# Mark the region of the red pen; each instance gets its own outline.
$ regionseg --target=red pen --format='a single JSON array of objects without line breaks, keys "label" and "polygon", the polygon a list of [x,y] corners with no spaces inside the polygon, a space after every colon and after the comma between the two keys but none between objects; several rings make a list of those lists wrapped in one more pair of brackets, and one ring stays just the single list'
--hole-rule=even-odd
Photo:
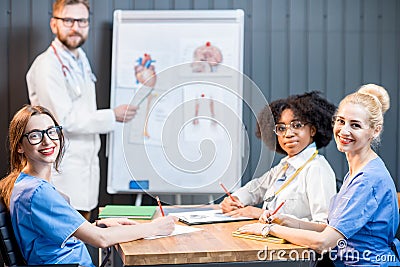
[{"label": "red pen", "polygon": [[238,203],[238,202],[230,193],[227,189],[222,183],[223,182],[219,182],[220,185],[223,189],[225,193],[229,196],[232,201]]},{"label": "red pen", "polygon": [[162,207],[161,202],[158,196],[156,196],[156,199],[160,210],[163,217],[165,216],[165,214]]},{"label": "red pen", "polygon": [[271,216],[276,214],[279,210],[284,204],[286,200],[284,200],[271,214]]},{"label": "red pen", "polygon": [[[284,200],[271,214],[270,216],[275,215],[284,204],[286,200]],[[267,220],[269,224],[271,221],[270,217],[269,216]]]}]

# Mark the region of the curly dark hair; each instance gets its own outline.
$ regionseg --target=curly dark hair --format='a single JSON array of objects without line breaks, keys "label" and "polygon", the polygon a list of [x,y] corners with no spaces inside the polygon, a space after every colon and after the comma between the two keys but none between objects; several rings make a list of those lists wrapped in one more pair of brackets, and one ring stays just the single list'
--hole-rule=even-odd
[{"label": "curly dark hair", "polygon": [[309,123],[316,128],[316,133],[313,139],[318,149],[328,145],[332,138],[332,130],[331,119],[334,114],[336,107],[324,98],[320,96],[318,91],[313,91],[302,94],[289,96],[288,98],[279,99],[272,102],[261,111],[258,115],[256,132],[256,136],[262,140],[270,149],[282,154],[287,154],[281,147],[279,144],[278,139],[274,132],[274,128],[275,122],[279,120],[283,111],[289,108],[293,112],[295,117],[299,118],[301,121]]}]

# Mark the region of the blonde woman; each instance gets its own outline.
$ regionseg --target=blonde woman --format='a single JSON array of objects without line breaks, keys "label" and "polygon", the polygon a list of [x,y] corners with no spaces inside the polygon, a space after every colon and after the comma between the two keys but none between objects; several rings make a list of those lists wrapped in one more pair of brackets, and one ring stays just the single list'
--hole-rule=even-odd
[{"label": "blonde woman", "polygon": [[338,150],[345,153],[348,163],[349,169],[339,193],[333,198],[329,209],[328,224],[320,224],[298,220],[284,215],[272,215],[266,212],[263,216],[272,220],[272,224],[263,224],[259,223],[244,226],[239,229],[243,232],[264,235],[272,235],[286,239],[292,243],[309,247],[320,253],[331,250],[331,257],[334,261],[335,266],[399,266],[400,262],[395,253],[395,245],[398,241],[395,236],[399,220],[399,213],[396,190],[393,180],[383,161],[372,149],[373,145],[379,143],[380,137],[383,127],[383,116],[389,107],[390,103],[388,94],[384,88],[376,85],[369,84],[363,86],[355,93],[348,95],[341,101],[333,120],[334,127],[333,131]]}]

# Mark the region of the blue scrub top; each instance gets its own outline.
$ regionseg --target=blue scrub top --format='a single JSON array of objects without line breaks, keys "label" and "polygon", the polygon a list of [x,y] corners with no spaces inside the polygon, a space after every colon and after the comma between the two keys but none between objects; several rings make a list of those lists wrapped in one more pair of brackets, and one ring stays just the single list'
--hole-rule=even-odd
[{"label": "blue scrub top", "polygon": [[53,264],[78,263],[82,266],[87,266],[94,267],[90,256],[84,243],[71,235],[86,221],[81,215],[69,205],[67,201],[61,196],[51,184],[44,180],[26,174],[21,172],[15,183],[10,202],[10,212],[12,224],[17,241],[24,257],[29,264]]},{"label": "blue scrub top", "polygon": [[383,161],[379,157],[372,160],[358,173],[352,178],[346,175],[342,186],[339,192],[331,201],[328,218],[328,224],[343,234],[346,239],[338,242],[338,246],[331,252],[331,256],[336,259],[335,264],[337,266],[370,264],[373,263],[377,266],[398,266],[399,263],[391,249],[398,225],[399,221],[399,212],[396,189],[393,181]]}]

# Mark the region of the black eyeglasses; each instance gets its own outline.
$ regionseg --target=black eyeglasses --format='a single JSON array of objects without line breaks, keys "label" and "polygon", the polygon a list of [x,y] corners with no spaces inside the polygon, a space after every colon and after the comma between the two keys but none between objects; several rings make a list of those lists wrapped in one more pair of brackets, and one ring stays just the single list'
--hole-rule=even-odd
[{"label": "black eyeglasses", "polygon": [[59,140],[61,134],[62,128],[62,126],[54,126],[44,130],[34,130],[27,133],[23,135],[23,136],[27,138],[28,142],[32,145],[36,145],[42,142],[45,134],[52,140]]},{"label": "black eyeglasses", "polygon": [[87,18],[81,18],[77,19],[73,18],[67,18],[55,17],[55,16],[52,18],[62,20],[65,27],[69,27],[69,28],[73,27],[74,23],[77,22],[79,27],[82,28],[88,27],[89,23],[89,19]]},{"label": "black eyeglasses", "polygon": [[305,126],[308,122],[295,121],[291,121],[290,124],[287,125],[283,123],[279,123],[275,125],[274,133],[279,136],[284,136],[289,128],[293,131],[295,131],[299,130]]}]

